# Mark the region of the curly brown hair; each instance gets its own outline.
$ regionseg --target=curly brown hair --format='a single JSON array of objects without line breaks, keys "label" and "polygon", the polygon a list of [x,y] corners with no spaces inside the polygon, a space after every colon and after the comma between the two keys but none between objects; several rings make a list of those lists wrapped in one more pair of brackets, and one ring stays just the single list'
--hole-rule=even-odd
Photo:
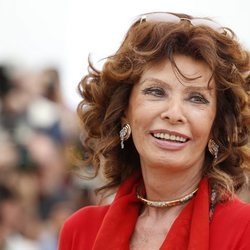
[{"label": "curly brown hair", "polygon": [[215,141],[219,146],[219,155],[215,161],[207,150],[203,171],[204,175],[209,179],[210,183],[217,184],[226,192],[232,194],[243,186],[246,181],[245,169],[249,169],[250,152],[249,139],[250,112],[249,107],[249,57],[247,51],[241,46],[233,32],[227,28],[223,28],[224,32],[219,32],[205,25],[192,25],[189,20],[194,17],[184,14],[173,14],[184,19],[178,23],[170,22],[148,21],[143,22],[139,20],[135,21],[129,29],[120,47],[114,55],[107,58],[101,70],[97,70],[89,59],[89,73],[79,82],[79,89],[82,99],[77,110],[81,121],[84,135],[85,165],[92,164],[96,174],[102,169],[108,183],[102,189],[108,189],[116,187],[134,171],[140,170],[139,157],[131,138],[126,141],[125,149],[121,151],[119,133],[121,126],[121,119],[127,107],[131,89],[140,79],[143,72],[148,65],[157,63],[168,58],[176,69],[173,54],[182,54],[207,63],[213,73],[213,78],[216,84],[217,98],[217,111],[212,130],[212,135]]}]

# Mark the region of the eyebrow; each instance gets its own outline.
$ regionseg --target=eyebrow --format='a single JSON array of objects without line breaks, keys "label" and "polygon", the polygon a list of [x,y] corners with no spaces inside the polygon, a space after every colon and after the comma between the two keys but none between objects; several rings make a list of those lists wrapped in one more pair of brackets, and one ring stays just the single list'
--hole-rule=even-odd
[{"label": "eyebrow", "polygon": [[[187,86],[181,83],[179,83],[183,85],[181,86],[187,87],[185,88],[189,91],[205,91],[210,93],[214,88],[210,86],[209,87],[209,83],[207,86],[197,86],[191,85],[193,86]],[[139,82],[139,84],[142,84],[148,81],[151,82],[157,83],[163,85],[168,86],[166,87],[170,87],[170,83],[169,85],[166,81],[164,81],[157,78],[152,77],[148,78],[147,78],[142,81]]]},{"label": "eyebrow", "polygon": [[142,84],[147,81],[151,81],[162,84],[166,85],[170,85],[168,83],[164,81],[157,78],[151,77],[149,78],[147,78],[142,81],[139,82],[139,84]]}]

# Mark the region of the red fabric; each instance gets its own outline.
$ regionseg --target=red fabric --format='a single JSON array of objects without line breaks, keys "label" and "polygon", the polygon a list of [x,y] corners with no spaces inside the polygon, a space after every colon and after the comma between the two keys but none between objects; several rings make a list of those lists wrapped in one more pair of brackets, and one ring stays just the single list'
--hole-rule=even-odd
[{"label": "red fabric", "polygon": [[233,199],[235,200],[222,204],[218,204],[215,210],[214,214],[213,219],[210,225],[210,249],[226,250],[230,249],[237,250],[250,250],[250,204],[243,203],[238,199]]},{"label": "red fabric", "polygon": [[[163,250],[220,250],[250,250],[250,205],[245,204],[236,199],[234,201],[223,204],[217,205],[212,222],[209,224],[209,205],[208,184],[206,179],[203,179],[200,184],[199,189],[196,195],[187,205],[182,211],[173,224],[167,236],[160,249]],[[121,186],[112,204],[108,206],[90,207],[83,208],[77,212],[66,221],[61,231],[59,245],[59,250],[122,250],[129,249],[129,241],[133,231],[141,206],[136,197],[136,189],[140,181],[139,175],[134,175],[126,180]]]}]

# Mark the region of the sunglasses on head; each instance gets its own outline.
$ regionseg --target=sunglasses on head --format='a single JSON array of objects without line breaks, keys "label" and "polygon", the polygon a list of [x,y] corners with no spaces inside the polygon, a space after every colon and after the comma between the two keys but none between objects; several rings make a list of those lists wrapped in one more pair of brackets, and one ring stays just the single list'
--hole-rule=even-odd
[{"label": "sunglasses on head", "polygon": [[205,26],[210,28],[220,33],[227,35],[227,32],[225,28],[216,22],[210,19],[206,18],[195,18],[179,17],[179,16],[172,13],[164,12],[154,12],[150,13],[147,13],[140,16],[138,20],[140,24],[144,22],[158,22],[179,23],[183,21],[189,22],[191,25],[196,26]]}]

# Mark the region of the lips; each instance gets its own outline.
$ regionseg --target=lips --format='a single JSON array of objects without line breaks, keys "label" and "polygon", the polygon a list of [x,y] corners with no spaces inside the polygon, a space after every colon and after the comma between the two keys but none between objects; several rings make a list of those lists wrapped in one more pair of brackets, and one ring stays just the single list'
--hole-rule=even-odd
[{"label": "lips", "polygon": [[180,135],[180,134],[165,132],[153,132],[155,133],[151,133],[153,137],[157,138],[157,139],[170,141],[174,142],[183,143],[187,142],[189,140],[188,137]]}]

